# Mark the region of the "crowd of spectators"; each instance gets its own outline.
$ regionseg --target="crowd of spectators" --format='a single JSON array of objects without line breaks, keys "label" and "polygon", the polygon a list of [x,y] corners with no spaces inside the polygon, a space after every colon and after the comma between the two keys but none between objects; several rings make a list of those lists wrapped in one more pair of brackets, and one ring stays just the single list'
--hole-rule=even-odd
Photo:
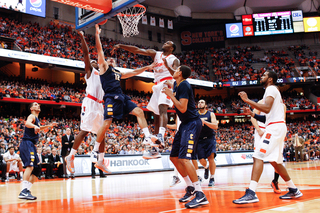
[{"label": "crowd of spectators", "polygon": [[287,91],[282,93],[283,102],[284,102],[287,108],[287,110],[296,110],[313,109],[317,109],[317,105],[316,105],[313,103],[302,94],[299,93],[295,91],[292,91],[290,92]]}]

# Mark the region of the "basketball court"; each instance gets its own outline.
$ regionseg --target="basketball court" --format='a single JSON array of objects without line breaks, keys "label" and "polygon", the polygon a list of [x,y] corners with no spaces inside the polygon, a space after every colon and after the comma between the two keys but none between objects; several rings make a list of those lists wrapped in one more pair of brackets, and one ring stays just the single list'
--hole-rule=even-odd
[{"label": "basketball court", "polygon": [[[8,183],[0,183],[0,212],[5,213],[27,213],[76,212],[161,212],[163,213],[170,212],[270,212],[274,213],[279,212],[319,212],[320,208],[319,204],[320,198],[320,161],[308,161],[310,162],[292,163],[286,163],[286,167],[294,182],[299,188],[303,194],[303,197],[293,200],[279,200],[279,194],[274,193],[270,185],[274,172],[273,168],[270,164],[266,164],[257,189],[257,195],[260,202],[252,204],[236,205],[231,201],[244,195],[244,191],[249,185],[252,165],[225,167],[217,167],[215,179],[216,183],[215,187],[208,187],[208,180],[202,181],[202,188],[210,203],[204,206],[193,209],[185,209],[184,204],[178,201],[184,194],[185,185],[184,181],[174,187],[168,187],[172,179],[173,172],[163,172],[117,175],[110,175],[106,178],[101,178],[91,179],[91,177],[81,177],[74,179],[58,179],[37,181],[31,189],[33,195],[38,197],[36,201],[29,201],[18,199],[18,195],[21,189],[21,183],[13,180]],[[285,194],[286,185],[280,176],[279,185],[282,191],[281,195]],[[201,170],[201,176],[203,176],[203,170]]]}]

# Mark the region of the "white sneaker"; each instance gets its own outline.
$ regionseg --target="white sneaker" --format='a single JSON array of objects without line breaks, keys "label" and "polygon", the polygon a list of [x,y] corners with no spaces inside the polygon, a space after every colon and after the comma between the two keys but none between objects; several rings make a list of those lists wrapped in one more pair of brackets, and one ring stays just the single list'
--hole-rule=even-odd
[{"label": "white sneaker", "polygon": [[148,136],[150,137],[145,137],[144,142],[143,140],[142,144],[147,145],[149,145],[153,147],[159,147],[159,144],[154,143],[159,140],[156,136],[152,135]]},{"label": "white sneaker", "polygon": [[159,153],[159,149],[155,147],[151,149],[154,149],[148,152],[143,154],[143,159],[148,159],[146,160],[153,159],[161,158],[161,154]]},{"label": "white sneaker", "polygon": [[98,161],[95,163],[95,167],[101,170],[106,173],[111,173],[111,172],[106,166],[104,162],[105,161]]},{"label": "white sneaker", "polygon": [[98,154],[96,151],[92,151],[90,154],[90,158],[91,162],[96,163],[97,162]]},{"label": "white sneaker", "polygon": [[170,187],[172,187],[180,183],[181,181],[178,176],[173,176],[173,179],[170,185]]}]

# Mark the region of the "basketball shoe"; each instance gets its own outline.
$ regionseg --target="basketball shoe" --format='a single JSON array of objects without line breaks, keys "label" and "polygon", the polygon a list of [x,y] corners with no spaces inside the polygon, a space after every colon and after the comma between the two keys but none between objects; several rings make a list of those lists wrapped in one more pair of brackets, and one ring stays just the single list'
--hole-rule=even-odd
[{"label": "basketball shoe", "polygon": [[101,170],[106,173],[111,173],[111,172],[106,166],[104,162],[104,160],[102,161],[98,161],[95,163],[95,167]]},{"label": "basketball shoe", "polygon": [[159,149],[157,147],[153,147],[152,150],[149,151],[143,154],[143,159],[149,160],[150,159],[154,159],[161,158],[161,154],[159,153]]},{"label": "basketball shoe", "polygon": [[214,187],[215,183],[214,178],[210,178],[208,186],[212,187],[213,185]]},{"label": "basketball shoe", "polygon": [[180,183],[181,181],[179,177],[177,176],[173,176],[173,179],[170,185],[170,187],[172,187]]},{"label": "basketball shoe", "polygon": [[69,155],[65,157],[66,165],[67,165],[67,169],[68,169],[70,173],[74,174],[75,173],[74,164],[74,155]]},{"label": "basketball shoe", "polygon": [[289,190],[290,191],[286,194],[279,197],[281,199],[289,199],[298,198],[302,196],[303,196],[303,195],[298,188],[288,188]]},{"label": "basketball shoe", "polygon": [[204,178],[207,179],[208,179],[209,175],[209,168],[206,168],[204,174]]},{"label": "basketball shoe", "polygon": [[195,194],[196,195],[194,199],[193,199],[189,202],[185,204],[185,207],[188,208],[193,208],[197,207],[201,205],[209,204],[209,203],[205,195],[202,191],[196,191]]},{"label": "basketball shoe", "polygon": [[279,194],[281,194],[281,191],[278,185],[278,182],[276,182],[272,181],[271,184],[272,189],[273,187],[274,193]]},{"label": "basketball shoe", "polygon": [[142,144],[147,145],[158,147],[159,147],[159,144],[154,143],[159,139],[155,136],[153,135],[152,135],[148,137],[145,137],[142,143]]},{"label": "basketball shoe", "polygon": [[250,189],[246,189],[245,195],[242,197],[236,200],[233,200],[233,203],[238,204],[243,204],[254,203],[259,202],[259,201],[258,197],[257,197],[255,192]]},{"label": "basketball shoe", "polygon": [[193,186],[189,186],[187,187],[186,187],[185,191],[186,191],[185,195],[181,198],[180,197],[179,202],[185,202],[189,201],[192,197],[194,197],[195,192],[195,188]]},{"label": "basketball shoe", "polygon": [[19,199],[34,200],[38,198],[30,194],[32,193],[26,188],[24,189],[20,192],[20,193],[18,197]]}]

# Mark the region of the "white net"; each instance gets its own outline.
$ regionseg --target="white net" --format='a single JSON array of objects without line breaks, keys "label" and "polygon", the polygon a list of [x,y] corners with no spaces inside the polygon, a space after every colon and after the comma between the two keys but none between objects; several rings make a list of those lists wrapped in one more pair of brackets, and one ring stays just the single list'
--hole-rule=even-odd
[{"label": "white net", "polygon": [[146,9],[144,6],[140,5],[136,5],[130,8],[129,8],[122,12],[117,14],[117,16],[122,26],[123,36],[125,37],[129,37],[134,36],[139,34],[138,28],[138,24],[141,18],[145,13]]}]

